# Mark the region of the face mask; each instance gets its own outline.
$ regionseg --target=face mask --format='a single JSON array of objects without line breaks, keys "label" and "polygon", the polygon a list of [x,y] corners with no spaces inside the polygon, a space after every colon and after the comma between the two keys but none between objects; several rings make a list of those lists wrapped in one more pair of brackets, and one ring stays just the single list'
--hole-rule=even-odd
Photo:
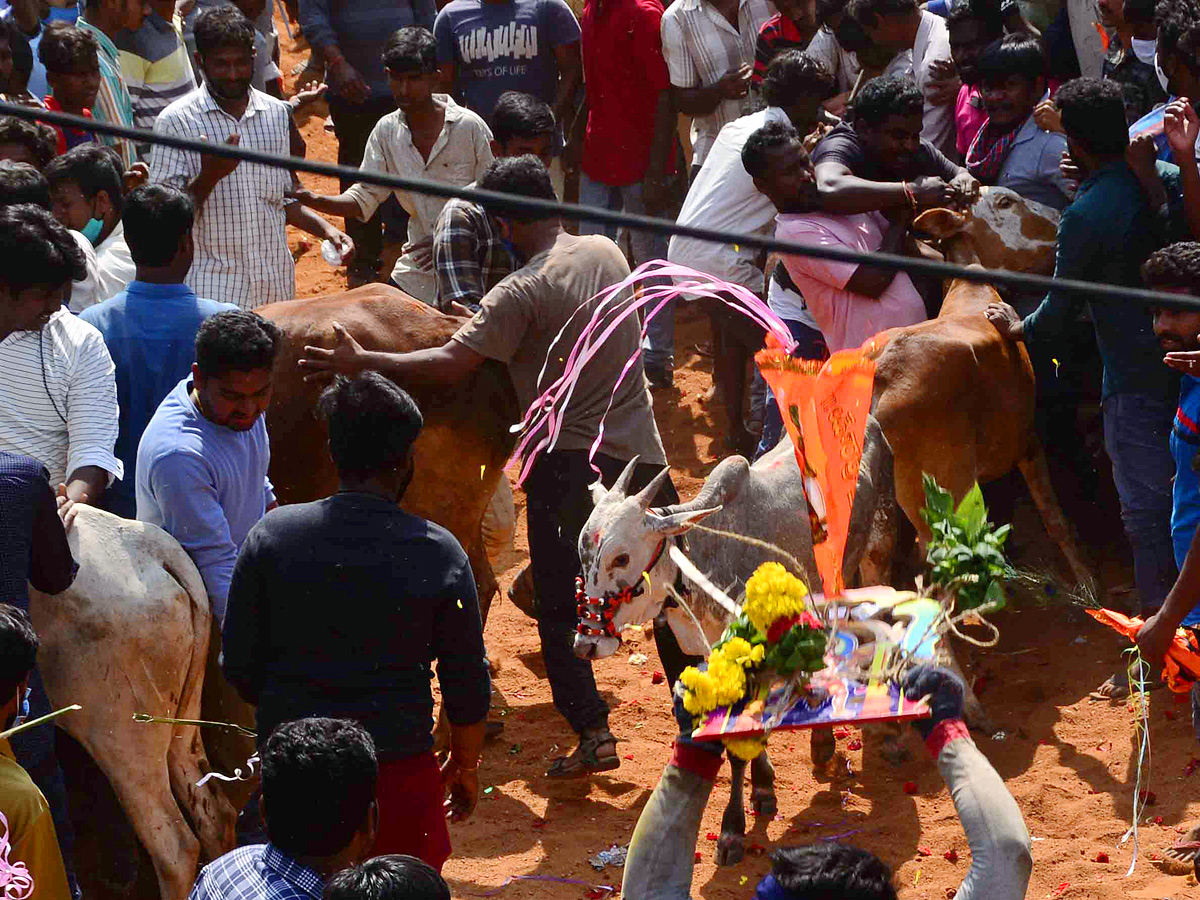
[{"label": "face mask", "polygon": [[1155,72],[1162,89],[1165,93],[1170,94],[1167,77],[1163,71],[1157,52],[1156,51],[1154,59],[1154,66]]},{"label": "face mask", "polygon": [[92,217],[82,230],[81,233],[95,248],[99,239],[104,224],[102,220]]},{"label": "face mask", "polygon": [[30,704],[29,699],[31,692],[31,688],[26,687],[23,697],[20,714],[15,717],[11,727],[15,727],[27,720],[30,714]]},{"label": "face mask", "polygon": [[1154,64],[1157,56],[1156,51],[1156,39],[1145,40],[1132,38],[1131,43],[1131,48],[1136,58],[1141,62],[1145,64]]}]

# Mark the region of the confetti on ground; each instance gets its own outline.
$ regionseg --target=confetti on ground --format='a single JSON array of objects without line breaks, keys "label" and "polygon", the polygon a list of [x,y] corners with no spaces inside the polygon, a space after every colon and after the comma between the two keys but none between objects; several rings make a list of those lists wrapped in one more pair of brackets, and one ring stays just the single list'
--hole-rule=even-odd
[{"label": "confetti on ground", "polygon": [[601,851],[587,861],[597,871],[603,870],[606,866],[624,867],[628,851],[628,846],[619,846],[614,844],[609,849]]},{"label": "confetti on ground", "polygon": [[1109,863],[1110,861],[1109,855],[1105,852],[1101,851],[1096,854],[1093,861],[1099,863]]},{"label": "confetti on ground", "polygon": [[912,781],[906,781],[903,785],[903,792],[910,795],[915,795],[918,791],[918,787],[916,783]]},{"label": "confetti on ground", "polygon": [[917,846],[917,852],[918,856],[923,857],[928,857],[932,855],[931,849],[921,846]]},{"label": "confetti on ground", "polygon": [[857,751],[862,750],[863,746],[863,742],[857,738],[850,741],[847,746],[848,750],[853,751]]},{"label": "confetti on ground", "polygon": [[643,665],[647,662],[648,658],[645,654],[639,653],[633,653],[628,660],[629,665],[635,666],[639,666]]},{"label": "confetti on ground", "polygon": [[956,850],[952,848],[944,853],[943,855],[946,860],[951,863],[957,863],[959,858]]},{"label": "confetti on ground", "polygon": [[659,671],[654,671],[651,677],[652,684],[660,684],[665,681],[665,677],[663,673]]}]

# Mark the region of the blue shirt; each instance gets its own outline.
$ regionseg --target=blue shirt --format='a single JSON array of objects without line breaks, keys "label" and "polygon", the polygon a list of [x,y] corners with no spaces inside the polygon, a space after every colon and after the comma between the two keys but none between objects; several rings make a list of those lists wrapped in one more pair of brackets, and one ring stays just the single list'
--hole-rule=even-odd
[{"label": "blue shirt", "polygon": [[163,401],[148,423],[138,449],[136,485],[137,519],[158,525],[178,540],[192,558],[204,581],[214,615],[223,622],[229,584],[240,547],[248,534],[275,499],[267,473],[271,456],[264,417],[260,417],[248,431],[237,431],[206,420],[191,398],[191,377],[182,379]]},{"label": "blue shirt", "polygon": [[123,479],[112,484],[102,497],[102,508],[126,518],[136,518],[136,461],[138,446],[146,426],[163,399],[189,373],[194,357],[195,337],[200,324],[216,312],[237,309],[232,305],[198,298],[186,284],[152,284],[135,280],[122,292],[102,303],[85,309],[79,317],[100,330],[114,363],[120,418],[115,453],[125,466]]},{"label": "blue shirt", "polygon": [[323,890],[323,880],[317,872],[292,860],[271,843],[245,846],[229,852],[202,869],[189,895],[189,900],[320,900]]},{"label": "blue shirt", "polygon": [[[1181,571],[1197,528],[1200,524],[1200,475],[1195,467],[1200,464],[1200,423],[1200,380],[1186,375],[1181,378],[1179,403],[1170,440],[1170,449],[1175,462],[1176,472],[1173,484],[1173,497],[1171,523],[1174,552],[1177,565]],[[1183,624],[1189,626],[1200,624],[1200,604],[1183,619]]]}]

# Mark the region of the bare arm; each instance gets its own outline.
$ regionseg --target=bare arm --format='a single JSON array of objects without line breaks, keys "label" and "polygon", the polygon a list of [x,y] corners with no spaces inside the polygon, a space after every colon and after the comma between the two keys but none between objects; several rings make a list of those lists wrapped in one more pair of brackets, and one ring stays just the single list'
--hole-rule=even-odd
[{"label": "bare arm", "polygon": [[[845,290],[851,293],[873,299],[878,299],[895,278],[897,270],[860,264],[845,286]],[[901,252],[903,240],[911,220],[911,213],[907,211],[901,213],[897,221],[891,222],[879,249],[881,253],[897,254]]]},{"label": "bare arm", "polygon": [[298,203],[290,203],[285,208],[286,222],[322,240],[328,240],[336,247],[343,263],[348,261],[354,256],[355,248],[350,237],[317,214]]},{"label": "bare arm", "polygon": [[[294,188],[286,195],[298,203],[289,205],[289,210],[293,208],[302,209],[306,207],[311,210],[342,217],[358,219],[362,218],[362,209],[350,193],[346,192],[336,195],[326,195],[318,194],[304,187]],[[293,222],[289,212],[289,224],[295,224],[299,227],[304,227],[298,222]]]},{"label": "bare arm", "polygon": [[298,365],[307,372],[305,381],[323,381],[335,374],[352,375],[365,370],[375,370],[400,383],[415,381],[446,384],[462,380],[482,364],[484,357],[459,342],[451,340],[439,347],[405,353],[394,353],[364,350],[341,324],[334,322],[333,327],[338,341],[334,349],[306,346]]},{"label": "bare arm", "polygon": [[1156,666],[1162,662],[1173,640],[1176,630],[1191,610],[1200,600],[1200,528],[1194,535],[1179,575],[1159,611],[1149,618],[1138,632],[1137,643],[1143,655],[1150,664]]},{"label": "bare arm", "polygon": [[577,41],[572,43],[555,46],[553,50],[559,67],[559,79],[553,108],[556,121],[564,125],[569,125],[568,117],[573,108],[574,98],[582,77],[581,43]]},{"label": "bare arm", "polygon": [[710,85],[690,88],[684,88],[673,85],[671,89],[674,105],[679,112],[691,116],[701,116],[713,113],[721,102],[728,99],[738,99],[746,95],[752,70],[749,66],[744,65],[738,69],[733,69],[726,73],[722,78]]}]

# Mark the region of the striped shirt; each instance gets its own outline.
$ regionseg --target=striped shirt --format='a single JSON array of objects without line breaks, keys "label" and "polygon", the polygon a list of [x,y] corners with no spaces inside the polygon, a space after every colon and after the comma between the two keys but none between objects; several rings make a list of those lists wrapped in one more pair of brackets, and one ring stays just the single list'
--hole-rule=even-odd
[{"label": "striped shirt", "polygon": [[[662,47],[673,86],[686,89],[712,85],[729,71],[753,63],[759,30],[773,13],[765,0],[740,0],[738,11],[738,28],[734,28],[726,18],[705,0],[675,0],[664,12],[661,27]],[[693,165],[701,165],[722,127],[737,118],[752,111],[753,97],[749,94],[741,100],[722,100],[711,114],[694,117],[692,124]]]},{"label": "striped shirt", "polygon": [[49,471],[52,486],[66,481],[66,476],[84,466],[99,466],[118,478],[123,474],[122,462],[113,454],[118,432],[118,410],[114,363],[99,331],[61,308],[40,331],[17,331],[0,342],[0,413],[0,450],[25,454],[39,460]]},{"label": "striped shirt", "polygon": [[[133,107],[129,92],[123,78],[119,52],[108,36],[80,16],[76,22],[76,26],[92,33],[99,45],[99,64],[101,76],[100,86],[92,110],[93,118],[98,121],[129,127],[134,125]],[[120,152],[125,167],[129,168],[136,160],[136,152],[132,143],[124,139],[100,134],[100,140],[104,145],[113,147]]]},{"label": "striped shirt", "polygon": [[205,866],[201,871],[189,895],[189,900],[320,900],[323,889],[323,880],[318,872],[291,859],[270,843],[245,846],[232,851]]},{"label": "striped shirt", "polygon": [[[144,18],[141,28],[136,32],[123,31],[118,37],[122,75],[127,85],[131,98],[135,125],[139,128],[152,129],[159,114],[168,105],[197,87],[186,48],[174,23],[166,20],[153,11]],[[148,158],[151,146],[147,143],[137,145],[140,157]]]},{"label": "striped shirt", "polygon": [[802,34],[792,20],[778,12],[761,27],[756,43],[752,84],[759,87],[765,77],[768,66],[774,57],[785,51],[792,49],[804,50],[809,45],[809,39]]},{"label": "striped shirt", "polygon": [[[292,186],[289,170],[242,162],[228,175],[219,181],[199,210],[194,232],[195,259],[185,282],[200,296],[252,310],[268,303],[294,299],[294,263],[287,242],[284,193]],[[154,132],[224,143],[233,132],[240,135],[240,147],[282,155],[290,155],[288,105],[251,88],[249,103],[240,121],[235,119],[219,107],[205,85],[170,104],[158,117]],[[168,183],[185,190],[201,169],[201,154],[157,145],[151,156],[151,180]]]}]

